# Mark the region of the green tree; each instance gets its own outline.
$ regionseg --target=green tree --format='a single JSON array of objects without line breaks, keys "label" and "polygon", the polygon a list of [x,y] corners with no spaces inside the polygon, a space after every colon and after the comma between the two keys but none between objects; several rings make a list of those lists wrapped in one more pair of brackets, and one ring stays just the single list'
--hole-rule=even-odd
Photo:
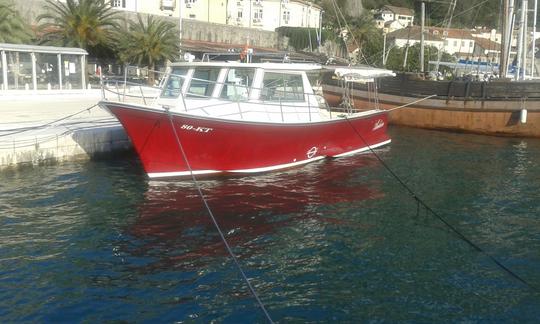
[{"label": "green tree", "polygon": [[[356,18],[350,18],[347,23],[350,33],[348,36],[348,42],[352,43],[360,48],[358,62],[373,65],[378,61],[379,56],[381,57],[381,63],[382,61],[382,31],[376,27],[373,17],[369,13],[365,13]],[[376,55],[376,54],[380,53],[380,55]]]},{"label": "green tree", "polygon": [[100,0],[66,0],[65,3],[54,0],[46,0],[46,7],[47,13],[41,14],[37,18],[40,23],[39,28],[43,34],[41,42],[47,44],[62,46],[70,46],[84,48],[91,54],[95,55],[102,49],[108,47],[112,44],[113,29],[118,28],[118,22],[116,13],[109,5],[108,1]]},{"label": "green tree", "polygon": [[[179,51],[179,38],[175,24],[164,20],[156,19],[150,15],[148,15],[145,22],[140,14],[138,18],[136,22],[131,21],[127,31],[121,32],[118,36],[118,49],[120,60],[125,63],[134,63],[141,66],[147,66],[149,70],[154,71],[157,64],[165,62],[167,60],[174,60],[178,57]],[[148,83],[153,85],[155,73],[149,73]]]},{"label": "green tree", "polygon": [[32,33],[30,27],[25,23],[20,14],[14,7],[13,2],[5,0],[0,0],[0,42],[5,43],[27,43],[31,41],[32,37]]},{"label": "green tree", "polygon": [[[309,50],[310,44],[313,49],[317,49],[317,36],[318,30],[315,28],[293,27],[282,26],[275,30],[279,35],[287,37],[289,38],[288,44],[295,50],[300,51],[305,50]],[[326,30],[322,30],[322,43],[323,43],[332,36],[330,32]]]}]

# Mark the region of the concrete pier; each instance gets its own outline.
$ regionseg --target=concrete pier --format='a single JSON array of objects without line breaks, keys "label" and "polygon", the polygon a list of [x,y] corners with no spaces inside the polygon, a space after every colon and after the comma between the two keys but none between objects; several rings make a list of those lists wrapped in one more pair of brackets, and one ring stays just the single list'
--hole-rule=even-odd
[{"label": "concrete pier", "polygon": [[116,119],[106,111],[97,106],[97,102],[101,99],[101,92],[97,90],[80,90],[76,91],[47,91],[30,93],[23,91],[0,94],[0,169],[21,164],[37,164],[90,158],[98,154],[116,151],[128,151],[131,147],[130,142],[122,127]]}]

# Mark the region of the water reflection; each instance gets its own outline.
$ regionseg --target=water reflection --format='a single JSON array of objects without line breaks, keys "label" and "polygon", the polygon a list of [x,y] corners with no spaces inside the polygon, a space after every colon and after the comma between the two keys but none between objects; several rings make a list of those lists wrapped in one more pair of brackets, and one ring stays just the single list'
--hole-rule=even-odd
[{"label": "water reflection", "polygon": [[[309,223],[339,223],[345,221],[325,216],[316,209],[322,206],[335,206],[340,204],[379,198],[383,196],[377,189],[377,184],[362,178],[364,170],[378,166],[376,160],[368,157],[355,157],[353,158],[323,161],[287,171],[253,176],[231,177],[200,181],[201,188],[213,213],[216,217],[231,246],[245,248],[244,253],[251,254],[258,250],[273,234],[295,222],[309,220]],[[140,245],[130,249],[129,254],[158,257],[159,261],[151,266],[159,268],[172,265],[190,267],[208,257],[225,255],[226,251],[193,183],[189,181],[151,181],[142,203],[139,208],[139,215],[136,221],[129,229],[129,234],[138,238]]]}]

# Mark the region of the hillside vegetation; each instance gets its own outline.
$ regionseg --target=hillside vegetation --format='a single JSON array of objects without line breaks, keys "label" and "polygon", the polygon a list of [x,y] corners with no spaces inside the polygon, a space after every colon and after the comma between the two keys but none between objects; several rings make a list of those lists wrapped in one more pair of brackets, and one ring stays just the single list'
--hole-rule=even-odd
[{"label": "hillside vegetation", "polygon": [[[452,20],[452,27],[459,28],[472,28],[476,26],[483,26],[493,28],[500,28],[500,19],[501,5],[502,1],[494,0],[471,0],[467,1],[457,1]],[[426,0],[426,26],[442,26],[451,1],[437,1],[429,2]],[[411,8],[415,9],[415,20],[420,23],[421,1],[409,0],[363,0],[363,5],[365,9],[376,9],[386,4],[395,6]]]}]

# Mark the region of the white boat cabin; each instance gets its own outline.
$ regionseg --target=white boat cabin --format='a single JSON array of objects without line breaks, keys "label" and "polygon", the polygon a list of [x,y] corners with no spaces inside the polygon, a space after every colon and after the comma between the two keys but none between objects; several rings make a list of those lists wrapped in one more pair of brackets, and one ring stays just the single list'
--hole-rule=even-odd
[{"label": "white boat cabin", "polygon": [[322,70],[320,65],[310,64],[256,63],[221,62],[194,62],[189,63],[175,63],[170,68],[170,73],[163,82],[161,94],[156,102],[158,106],[178,112],[185,112],[197,115],[217,117],[226,119],[289,123],[316,121],[324,119],[328,111],[319,107],[326,107],[323,98],[314,92],[308,73],[317,73]]}]

